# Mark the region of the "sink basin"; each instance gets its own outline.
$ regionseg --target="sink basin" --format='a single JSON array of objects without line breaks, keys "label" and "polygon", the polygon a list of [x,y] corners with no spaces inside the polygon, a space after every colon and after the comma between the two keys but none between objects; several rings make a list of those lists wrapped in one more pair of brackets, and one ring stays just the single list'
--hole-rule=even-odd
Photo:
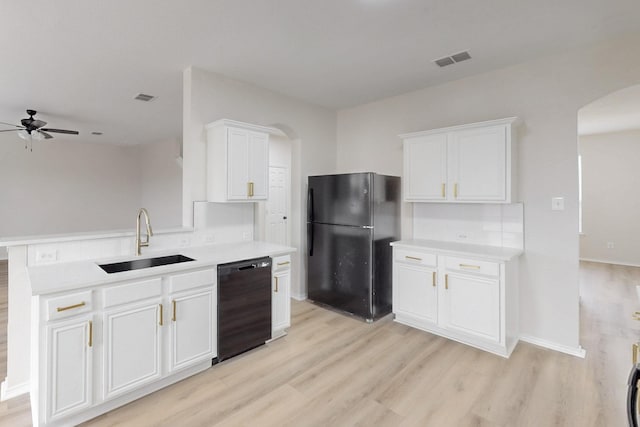
[{"label": "sink basin", "polygon": [[108,264],[98,264],[102,269],[109,274],[114,273],[142,269],[159,266],[180,263],[194,261],[194,259],[181,255],[169,255],[171,256],[166,256],[142,259],[138,259]]}]

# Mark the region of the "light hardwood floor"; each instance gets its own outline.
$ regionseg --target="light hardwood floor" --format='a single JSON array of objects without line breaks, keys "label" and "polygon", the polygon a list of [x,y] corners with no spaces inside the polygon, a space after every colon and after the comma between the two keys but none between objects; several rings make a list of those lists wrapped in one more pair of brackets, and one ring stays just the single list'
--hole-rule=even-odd
[{"label": "light hardwood floor", "polygon": [[[587,351],[586,360],[520,343],[509,360],[397,324],[388,319],[370,325],[303,302],[292,302],[293,325],[288,336],[264,347],[220,364],[209,370],[88,422],[87,426],[372,426],[625,426],[626,422],[624,409],[627,374],[631,366],[630,345],[640,337],[639,322],[631,320],[630,314],[640,307],[635,292],[635,285],[640,285],[640,269],[591,263],[581,263],[581,343]],[[21,398],[0,404],[0,426],[28,425],[28,402]]]}]

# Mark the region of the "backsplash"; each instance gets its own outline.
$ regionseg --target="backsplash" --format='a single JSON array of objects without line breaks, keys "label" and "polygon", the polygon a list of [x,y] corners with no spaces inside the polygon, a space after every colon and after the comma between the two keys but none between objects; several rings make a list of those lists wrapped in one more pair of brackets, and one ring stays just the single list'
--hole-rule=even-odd
[{"label": "backsplash", "polygon": [[202,235],[205,244],[212,243],[227,243],[241,241],[248,241],[253,240],[254,226],[254,203],[224,203],[194,202],[194,230],[196,234]]},{"label": "backsplash", "polygon": [[435,240],[505,247],[524,248],[523,204],[455,204],[413,203],[413,239]]}]

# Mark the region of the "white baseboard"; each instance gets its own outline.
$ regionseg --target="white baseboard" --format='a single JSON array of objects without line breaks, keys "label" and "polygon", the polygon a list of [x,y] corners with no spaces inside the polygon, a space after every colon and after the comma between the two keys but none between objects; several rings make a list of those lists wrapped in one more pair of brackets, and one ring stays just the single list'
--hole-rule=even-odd
[{"label": "white baseboard", "polygon": [[15,386],[9,387],[6,379],[2,383],[0,387],[0,401],[5,401],[16,397],[30,392],[30,386],[29,382],[22,383]]},{"label": "white baseboard", "polygon": [[580,261],[592,262],[609,264],[625,266],[636,267],[640,267],[640,264],[639,264],[620,262],[613,260],[605,260],[586,258],[579,258]]},{"label": "white baseboard", "polygon": [[292,293],[291,297],[296,300],[298,301],[302,301],[307,299],[307,295],[305,294],[294,294]]},{"label": "white baseboard", "polygon": [[531,336],[521,335],[520,337],[520,341],[529,343],[538,346],[546,348],[581,358],[585,358],[586,352],[581,346],[575,347],[571,347],[556,343],[546,340]]}]

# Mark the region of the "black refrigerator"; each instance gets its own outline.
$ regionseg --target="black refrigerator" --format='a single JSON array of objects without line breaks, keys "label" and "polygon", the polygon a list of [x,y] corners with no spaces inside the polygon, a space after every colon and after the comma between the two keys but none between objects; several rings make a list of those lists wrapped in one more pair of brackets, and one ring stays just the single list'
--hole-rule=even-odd
[{"label": "black refrigerator", "polygon": [[308,180],[307,221],[307,284],[308,298],[312,301],[361,318],[371,322],[391,312],[392,298],[392,249],[389,243],[400,238],[400,178],[372,173],[353,173],[332,175],[310,176]]}]

